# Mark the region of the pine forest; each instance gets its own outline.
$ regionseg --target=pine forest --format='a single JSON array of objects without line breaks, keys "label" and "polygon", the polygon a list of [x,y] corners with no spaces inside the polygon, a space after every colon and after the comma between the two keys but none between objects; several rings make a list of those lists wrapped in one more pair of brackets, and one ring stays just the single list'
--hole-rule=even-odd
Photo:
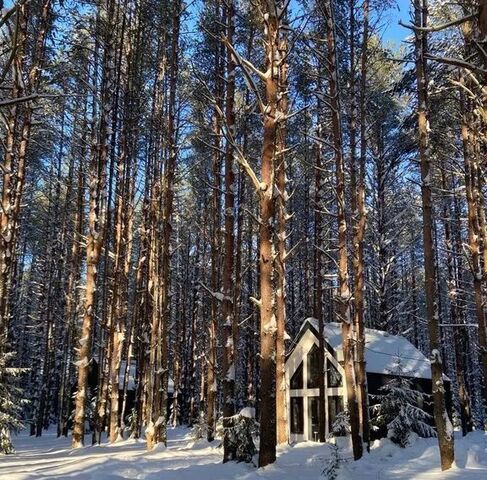
[{"label": "pine forest", "polygon": [[194,479],[203,480],[290,479],[487,479],[487,34],[487,0],[1,0],[0,13],[0,478],[7,480],[44,479]]}]

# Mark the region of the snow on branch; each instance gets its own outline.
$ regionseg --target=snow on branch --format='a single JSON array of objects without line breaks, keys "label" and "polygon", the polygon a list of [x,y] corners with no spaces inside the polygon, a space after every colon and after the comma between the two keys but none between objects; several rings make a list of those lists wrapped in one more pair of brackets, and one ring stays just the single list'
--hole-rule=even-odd
[{"label": "snow on branch", "polygon": [[233,302],[233,300],[231,297],[227,296],[220,292],[215,292],[208,288],[204,283],[200,282],[200,285],[213,297],[219,301],[222,302],[224,301]]},{"label": "snow on branch", "polygon": [[479,73],[484,75],[487,74],[487,70],[481,68],[459,59],[448,57],[441,57],[429,54],[425,54],[425,58],[436,62],[454,66],[467,69],[468,70]]},{"label": "snow on branch", "polygon": [[478,17],[478,13],[474,13],[449,22],[438,25],[426,27],[422,27],[411,24],[406,24],[401,21],[398,23],[403,27],[414,31],[427,32],[436,32],[450,28],[459,25],[468,21],[476,19]]}]

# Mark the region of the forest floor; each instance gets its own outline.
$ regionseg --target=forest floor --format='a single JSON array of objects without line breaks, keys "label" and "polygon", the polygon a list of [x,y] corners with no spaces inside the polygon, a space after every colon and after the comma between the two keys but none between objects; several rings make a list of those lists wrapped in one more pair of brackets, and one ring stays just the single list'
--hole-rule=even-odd
[{"label": "forest floor", "polygon": [[[129,440],[112,445],[105,444],[74,450],[69,449],[69,439],[58,439],[55,434],[48,433],[37,439],[22,433],[14,439],[17,454],[0,457],[0,480],[50,479],[105,480],[125,479],[160,480],[323,480],[322,472],[331,451],[330,446],[307,442],[279,449],[277,461],[274,465],[258,470],[252,465],[231,463],[221,464],[222,453],[218,441],[208,445],[207,441],[191,442],[189,429],[178,428],[169,431],[168,447],[146,453],[144,442]],[[402,450],[386,439],[375,443],[371,452],[358,462],[347,461],[341,469],[338,479],[343,480],[458,480],[462,479],[475,480],[487,480],[487,435],[482,432],[473,432],[463,439],[456,438],[456,465],[447,473],[439,471],[439,457],[436,439],[417,439],[412,446]]]}]

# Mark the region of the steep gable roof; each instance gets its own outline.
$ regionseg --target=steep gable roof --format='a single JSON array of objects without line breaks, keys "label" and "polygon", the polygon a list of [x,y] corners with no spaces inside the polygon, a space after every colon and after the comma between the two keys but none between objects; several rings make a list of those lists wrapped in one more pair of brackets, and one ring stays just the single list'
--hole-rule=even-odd
[{"label": "steep gable roof", "polygon": [[[420,351],[404,337],[397,335],[392,335],[384,331],[366,328],[365,333],[366,340],[365,349],[366,370],[368,373],[389,374],[397,374],[394,367],[398,358],[400,358],[404,376],[427,379],[431,379],[431,373],[430,362],[424,354]],[[341,325],[338,323],[324,323],[324,335],[327,342],[336,352],[340,352],[342,348]],[[318,320],[313,318],[307,318],[303,323],[301,330],[311,326],[316,335],[318,331]]]}]

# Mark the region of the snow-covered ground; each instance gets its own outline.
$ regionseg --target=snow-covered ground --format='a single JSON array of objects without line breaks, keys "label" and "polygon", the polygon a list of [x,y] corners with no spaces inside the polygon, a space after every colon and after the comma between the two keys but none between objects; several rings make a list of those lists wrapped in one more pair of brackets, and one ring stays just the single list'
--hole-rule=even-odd
[{"label": "snow-covered ground", "polygon": [[[75,450],[69,449],[69,439],[57,439],[55,435],[47,433],[40,440],[22,434],[14,439],[17,453],[13,455],[0,457],[0,480],[50,479],[109,480],[121,479],[164,480],[301,480],[322,479],[321,473],[331,450],[329,446],[308,442],[279,449],[278,460],[274,465],[261,469],[245,464],[221,464],[222,455],[217,442],[211,445],[204,441],[192,444],[187,429],[169,430],[168,448],[149,452],[145,451],[143,442],[124,441],[112,446],[107,444]],[[451,480],[487,480],[487,436],[482,432],[474,432],[465,439],[456,438],[456,466],[447,473],[439,472],[438,450],[435,439],[417,439],[411,447],[402,450],[386,440],[376,442],[371,453],[358,462],[347,462],[340,472],[340,480],[428,480],[432,479]]]}]

